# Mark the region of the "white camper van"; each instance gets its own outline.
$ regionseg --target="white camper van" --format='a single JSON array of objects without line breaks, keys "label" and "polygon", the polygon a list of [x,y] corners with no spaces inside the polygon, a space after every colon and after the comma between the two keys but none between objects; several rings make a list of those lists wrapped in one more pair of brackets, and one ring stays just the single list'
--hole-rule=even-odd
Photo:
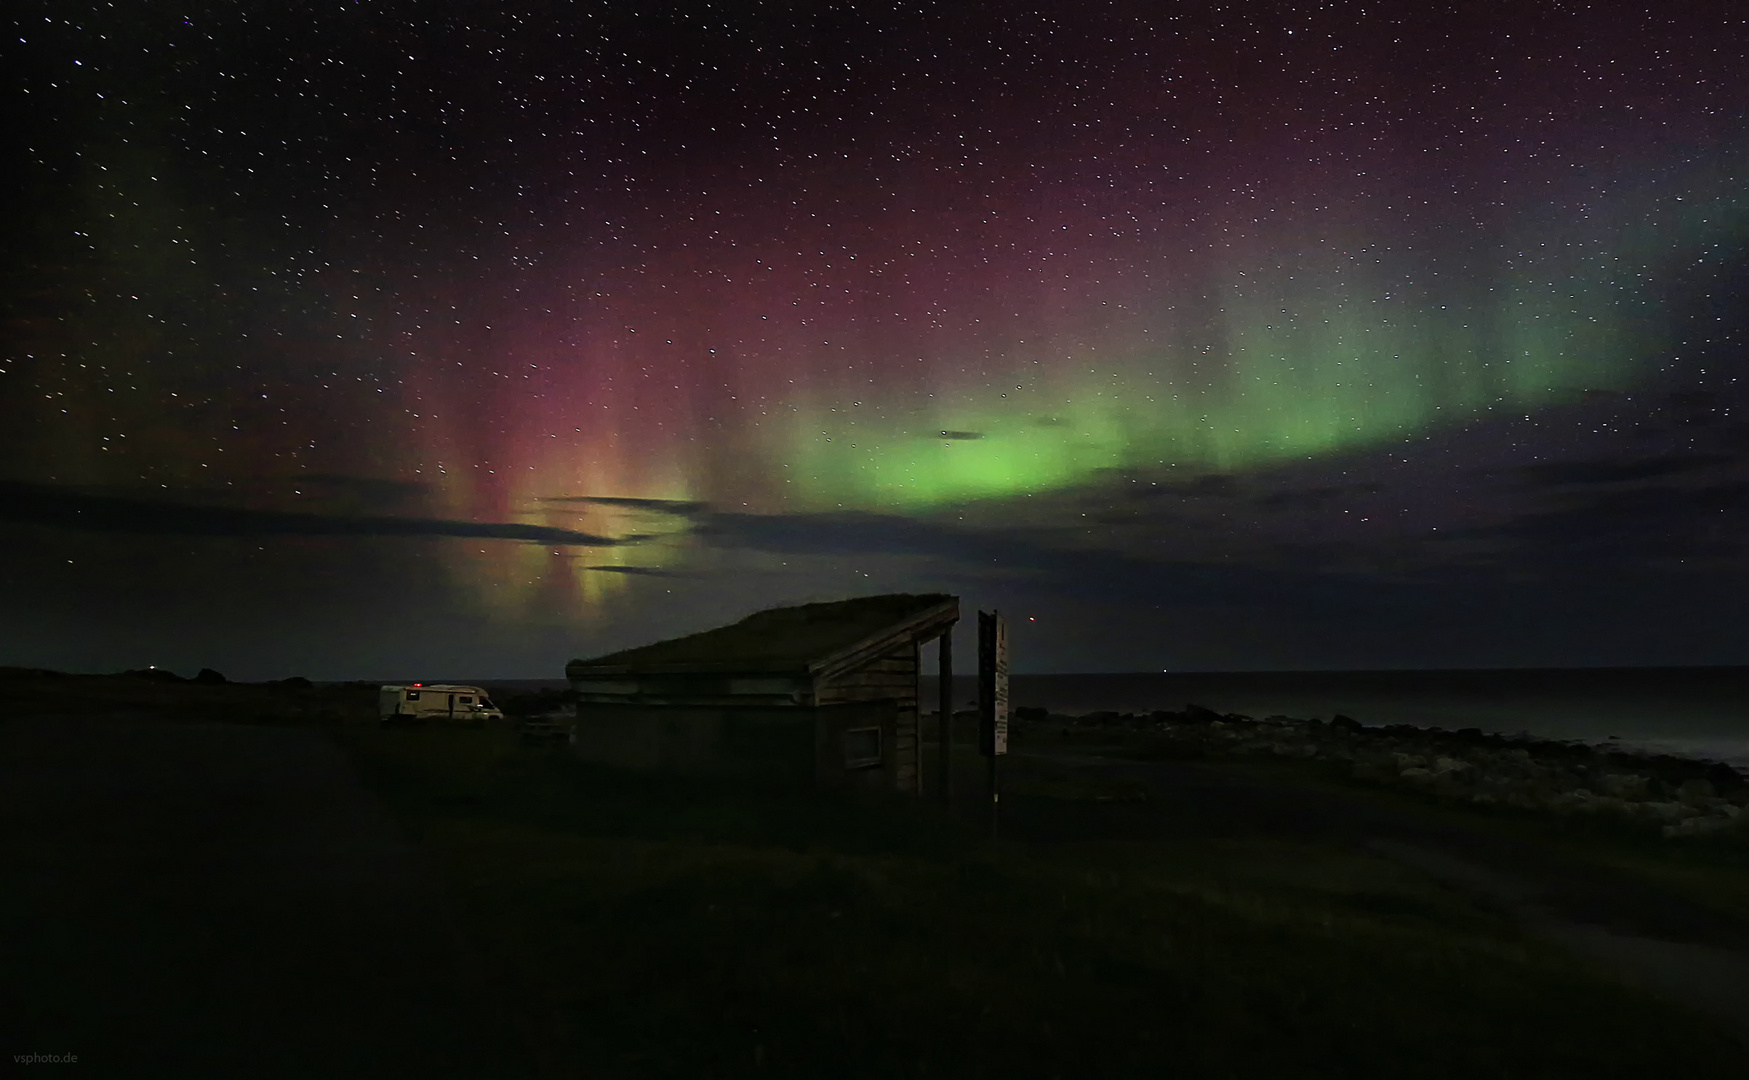
[{"label": "white camper van", "polygon": [[488,721],[503,721],[504,715],[489,699],[482,688],[467,685],[415,683],[403,685],[383,685],[379,692],[379,716],[382,723],[435,721],[477,723]]}]

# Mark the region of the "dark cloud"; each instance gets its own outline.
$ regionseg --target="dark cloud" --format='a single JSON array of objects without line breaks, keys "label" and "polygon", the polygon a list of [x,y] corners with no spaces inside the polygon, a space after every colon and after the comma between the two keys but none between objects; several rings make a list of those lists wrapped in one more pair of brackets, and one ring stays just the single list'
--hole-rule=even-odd
[{"label": "dark cloud", "polygon": [[255,501],[274,501],[296,497],[307,512],[335,513],[366,507],[395,511],[425,500],[432,492],[426,483],[333,473],[314,473],[285,476],[262,475],[220,486],[188,486],[142,489],[136,484],[82,484],[76,491],[84,496],[112,498],[164,504],[239,506]]},{"label": "dark cloud", "polygon": [[1024,569],[1034,588],[1082,601],[1130,607],[1153,606],[1165,611],[1214,608],[1249,611],[1264,619],[1285,618],[1311,612],[1383,612],[1426,607],[1440,591],[1424,581],[1416,582],[1384,574],[1333,570],[1309,564],[1270,566],[1255,562],[1223,562],[1149,558],[1110,549],[1088,550],[1024,543],[1012,545],[1004,567]]},{"label": "dark cloud", "polygon": [[[918,555],[935,557],[947,565],[939,573],[982,574],[994,568],[1050,592],[1067,592],[1090,602],[1154,603],[1180,605],[1282,605],[1350,609],[1376,607],[1380,580],[1358,575],[1329,573],[1303,567],[1284,569],[1242,565],[1149,559],[1109,548],[1090,549],[1062,546],[1062,530],[1037,529],[993,530],[879,514],[839,512],[828,514],[765,515],[713,514],[693,533],[716,547],[752,549],[787,555]],[[1404,602],[1394,590],[1389,603]]]},{"label": "dark cloud", "polygon": [[429,485],[419,482],[337,474],[312,474],[285,480],[281,486],[297,485],[317,490],[329,495],[349,497],[379,505],[392,507],[401,506],[426,497],[430,491]]},{"label": "dark cloud", "polygon": [[1378,493],[1383,490],[1383,486],[1375,483],[1351,483],[1278,491],[1261,496],[1256,501],[1258,506],[1270,509],[1278,509],[1303,506],[1320,506],[1334,499]]},{"label": "dark cloud", "polygon": [[691,577],[696,575],[683,572],[644,567],[626,566],[590,566],[583,568],[587,570],[629,575],[672,578]]},{"label": "dark cloud", "polygon": [[1343,560],[1352,558],[1355,553],[1353,546],[1333,541],[1322,541],[1295,539],[1273,543],[1270,548],[1277,562],[1284,566],[1305,570],[1315,570],[1340,564]]},{"label": "dark cloud", "polygon": [[1712,391],[1695,389],[1677,391],[1669,394],[1667,399],[1671,405],[1681,409],[1690,410],[1713,409],[1727,404],[1728,400],[1721,394]]},{"label": "dark cloud", "polygon": [[848,511],[835,513],[771,515],[719,513],[709,515],[694,528],[692,533],[715,547],[752,549],[784,554],[940,554],[983,543],[977,535],[903,516]]},{"label": "dark cloud", "polygon": [[1749,508],[1749,481],[1739,480],[1702,487],[1679,488],[1667,487],[1597,492],[1559,509],[1523,514],[1497,524],[1451,531],[1443,536],[1446,540],[1501,539],[1521,546],[1514,558],[1535,558],[1540,554],[1547,565],[1573,565],[1605,559],[1621,560],[1704,551],[1717,555],[1726,546],[1740,551],[1746,544],[1740,540],[1742,517]]},{"label": "dark cloud", "polygon": [[1516,467],[1513,471],[1528,487],[1538,488],[1577,485],[1602,485],[1673,476],[1734,463],[1737,459],[1728,455],[1703,453],[1674,455],[1638,460],[1604,459],[1584,461],[1538,463]]},{"label": "dark cloud", "polygon": [[212,536],[276,536],[455,537],[533,541],[555,545],[611,546],[632,542],[627,538],[603,537],[566,529],[511,523],[483,523],[435,519],[364,516],[248,509],[229,506],[206,506],[82,492],[66,488],[23,483],[0,483],[0,520],[107,533]]},{"label": "dark cloud", "polygon": [[1162,496],[1231,498],[1240,494],[1240,485],[1235,477],[1225,474],[1207,474],[1190,481],[1153,484],[1146,488],[1138,489],[1131,493],[1136,499]]},{"label": "dark cloud", "polygon": [[1131,506],[1089,512],[1086,520],[1092,524],[1120,526],[1144,524],[1160,527],[1184,521],[1185,517],[1175,512],[1173,507],[1155,501],[1150,503],[1141,503]]},{"label": "dark cloud", "polygon": [[546,503],[582,503],[604,505],[682,515],[698,514],[708,509],[708,504],[696,501],[610,496],[557,496],[540,498],[535,501]]}]

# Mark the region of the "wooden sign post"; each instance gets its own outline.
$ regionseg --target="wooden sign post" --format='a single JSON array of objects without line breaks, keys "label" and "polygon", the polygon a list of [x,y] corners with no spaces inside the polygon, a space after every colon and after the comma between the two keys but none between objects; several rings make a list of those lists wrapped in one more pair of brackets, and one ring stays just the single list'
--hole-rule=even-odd
[{"label": "wooden sign post", "polygon": [[953,693],[952,626],[950,625],[942,632],[939,643],[938,687],[940,762],[941,791],[940,796],[943,806],[951,810],[952,802],[952,739]]},{"label": "wooden sign post", "polygon": [[994,839],[998,831],[999,774],[998,759],[1007,753],[1008,733],[1008,663],[1005,619],[997,612],[986,613],[979,611],[979,668],[980,751],[987,757],[991,811],[991,832]]}]

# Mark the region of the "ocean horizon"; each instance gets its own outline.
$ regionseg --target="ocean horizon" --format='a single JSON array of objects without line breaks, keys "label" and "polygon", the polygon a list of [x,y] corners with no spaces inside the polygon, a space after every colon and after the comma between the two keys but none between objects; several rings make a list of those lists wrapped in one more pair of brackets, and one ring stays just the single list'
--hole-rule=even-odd
[{"label": "ocean horizon", "polygon": [[[1097,711],[1140,713],[1162,709],[1177,711],[1192,703],[1223,713],[1237,713],[1260,719],[1274,715],[1306,719],[1346,715],[1367,726],[1404,725],[1452,730],[1474,728],[1491,733],[1597,744],[1612,742],[1628,748],[1710,759],[1749,769],[1749,667],[1709,668],[1561,669],[1316,672],[1139,673],[1115,675],[1044,675],[1011,677],[1010,705],[1033,706],[1072,716]],[[954,699],[957,709],[976,699],[975,677],[955,677]],[[925,702],[933,701],[937,679],[925,680]]]},{"label": "ocean horizon", "polygon": [[[1075,716],[1098,711],[1145,713],[1160,710],[1177,711],[1192,703],[1223,713],[1237,713],[1260,719],[1273,715],[1326,720],[1340,713],[1370,727],[1397,724],[1453,730],[1475,727],[1486,732],[1597,744],[1612,742],[1628,748],[1717,760],[1749,769],[1749,666],[1707,667],[1227,672],[1171,672],[1016,674],[1010,677],[1010,704]],[[454,680],[523,691],[567,686],[563,679],[528,680]],[[977,698],[975,675],[954,676],[954,709],[969,708]],[[933,712],[938,694],[935,676],[922,678],[922,709]]]}]

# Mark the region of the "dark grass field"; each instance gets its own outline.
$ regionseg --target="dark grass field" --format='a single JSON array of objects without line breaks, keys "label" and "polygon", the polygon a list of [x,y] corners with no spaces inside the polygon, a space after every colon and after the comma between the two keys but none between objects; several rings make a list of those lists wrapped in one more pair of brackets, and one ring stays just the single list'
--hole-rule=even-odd
[{"label": "dark grass field", "polygon": [[1124,798],[1122,783],[1009,769],[1012,836],[992,845],[978,813],[948,819],[930,804],[861,801],[612,772],[519,744],[501,732],[351,730],[342,739],[367,777],[459,885],[474,933],[517,993],[523,1029],[546,1075],[665,1076],[1481,1076],[1520,1077],[1636,1076],[1673,1067],[1734,1070],[1743,1051],[1697,1017],[1618,984],[1607,974],[1523,934],[1512,921],[1408,869],[1335,840],[1247,829],[1222,835],[1025,838],[1017,824],[1030,814]]},{"label": "dark grass field", "polygon": [[1078,762],[1093,749],[1121,756],[1135,747],[1058,746],[1021,734],[1004,770],[1003,833],[990,841],[980,759],[961,746],[958,812],[946,815],[935,800],[870,799],[611,771],[520,741],[509,729],[375,728],[370,687],[200,687],[29,677],[19,693],[44,708],[0,722],[5,784],[0,796],[6,1053],[86,1051],[86,1065],[118,1076],[229,1076],[858,1077],[1592,1077],[1738,1073],[1745,1050],[1697,1012],[1624,986],[1611,972],[1527,934],[1511,916],[1356,842],[1392,820],[1410,837],[1457,829],[1574,866],[1607,868],[1676,904],[1710,912],[1723,936],[1749,911],[1749,876],[1737,850],[1570,831],[1348,787],[1296,765]]},{"label": "dark grass field", "polygon": [[507,1077],[535,1075],[502,993],[486,976],[457,914],[454,891],[355,773],[324,731],[303,726],[176,721],[152,716],[63,715],[0,722],[0,1054],[75,1054],[79,1074],[125,1077]]}]

